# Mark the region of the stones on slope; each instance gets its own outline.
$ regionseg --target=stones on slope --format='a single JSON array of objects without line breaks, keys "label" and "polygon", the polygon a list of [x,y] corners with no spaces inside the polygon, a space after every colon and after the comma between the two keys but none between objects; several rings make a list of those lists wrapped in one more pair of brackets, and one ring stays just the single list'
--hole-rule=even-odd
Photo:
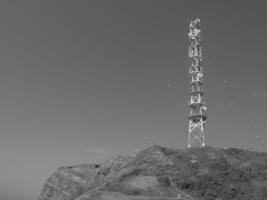
[{"label": "stones on slope", "polygon": [[142,151],[135,156],[128,164],[128,166],[142,168],[152,168],[156,166],[163,165],[173,165],[173,158],[171,155],[172,152],[167,152],[167,149],[163,147],[155,145]]},{"label": "stones on slope", "polygon": [[115,173],[119,172],[131,159],[130,157],[126,157],[122,156],[119,155],[105,162],[100,166],[98,171],[98,175],[101,175],[105,177],[111,175],[111,176]]},{"label": "stones on slope", "polygon": [[131,158],[121,156],[117,156],[113,158],[102,164],[85,164],[65,167],[61,167],[54,173],[52,175],[46,182],[39,198],[39,200],[70,200],[75,198],[86,192],[94,189],[100,186],[104,183],[113,178],[129,160]]},{"label": "stones on slope", "polygon": [[46,182],[39,198],[39,200],[50,200],[54,199],[61,200],[59,199],[65,200],[72,199],[76,196],[80,195],[83,191],[84,190],[84,186],[89,182],[94,179],[97,174],[97,168],[93,164],[91,165],[82,165],[67,167],[61,167],[54,173],[52,175]]},{"label": "stones on slope", "polygon": [[[196,148],[191,148],[183,150],[173,150],[158,146],[153,146],[140,152],[131,158],[129,157],[117,156],[99,165],[80,165],[68,167],[62,167],[49,178],[39,199],[44,200],[125,200],[139,199],[142,200],[153,197],[157,199],[171,198],[192,199],[191,195],[200,199],[213,199],[217,198],[225,199],[226,195],[230,195],[232,199],[237,195],[241,195],[244,200],[249,198],[243,198],[242,194],[246,191],[253,193],[260,193],[265,199],[267,192],[266,182],[267,180],[266,154],[260,154],[255,152],[249,153],[243,150],[222,150],[210,147]],[[259,192],[255,192],[253,188],[260,188]],[[232,188],[236,189],[233,192]]]}]

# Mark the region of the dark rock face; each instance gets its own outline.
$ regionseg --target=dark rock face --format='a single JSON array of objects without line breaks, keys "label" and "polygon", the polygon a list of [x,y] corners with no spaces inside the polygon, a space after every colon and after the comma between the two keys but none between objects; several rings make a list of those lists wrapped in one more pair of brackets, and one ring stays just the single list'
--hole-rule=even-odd
[{"label": "dark rock face", "polygon": [[217,200],[267,200],[267,153],[261,153],[238,149],[217,149],[209,147],[199,148],[192,148],[184,150],[174,150],[165,148],[158,146],[154,146],[144,150],[133,157],[128,157],[118,156],[99,165],[90,164],[59,168],[46,182],[38,200],[139,200],[143,200],[147,199],[152,200],[190,199]]}]

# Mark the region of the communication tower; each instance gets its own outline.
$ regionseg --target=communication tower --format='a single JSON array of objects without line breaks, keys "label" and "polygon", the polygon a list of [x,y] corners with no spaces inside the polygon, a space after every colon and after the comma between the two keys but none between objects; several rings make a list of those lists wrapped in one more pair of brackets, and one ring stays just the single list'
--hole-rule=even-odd
[{"label": "communication tower", "polygon": [[189,122],[189,130],[188,143],[188,147],[201,147],[205,146],[204,135],[204,127],[207,119],[206,114],[206,108],[204,100],[204,93],[201,87],[203,83],[203,69],[202,56],[201,41],[200,32],[201,34],[200,25],[200,19],[196,19],[191,22],[189,27],[190,29],[189,35],[188,33],[190,43],[189,48],[189,56],[191,63],[189,67],[189,71],[191,88],[189,105],[190,113],[188,118]]}]

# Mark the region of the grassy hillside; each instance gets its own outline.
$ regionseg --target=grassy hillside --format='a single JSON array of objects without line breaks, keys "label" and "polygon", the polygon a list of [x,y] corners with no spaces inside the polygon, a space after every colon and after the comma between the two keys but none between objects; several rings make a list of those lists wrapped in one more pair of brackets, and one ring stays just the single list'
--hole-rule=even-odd
[{"label": "grassy hillside", "polygon": [[[142,151],[133,157],[126,157],[120,156],[99,165],[81,165],[70,167],[61,168],[56,172],[60,178],[48,179],[39,200],[53,200],[64,199],[87,200],[124,199],[126,200],[137,199],[141,200],[146,199],[174,199],[227,200],[267,200],[267,154],[263,153],[233,148],[225,149],[219,149],[210,147],[198,148],[192,148],[181,150],[176,150],[157,146],[153,146]],[[52,177],[57,177],[53,174]]]}]

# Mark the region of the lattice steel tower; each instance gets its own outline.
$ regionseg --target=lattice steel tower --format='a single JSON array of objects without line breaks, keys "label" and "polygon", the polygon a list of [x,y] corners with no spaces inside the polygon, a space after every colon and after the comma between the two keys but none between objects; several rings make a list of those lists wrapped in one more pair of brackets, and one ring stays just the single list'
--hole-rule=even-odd
[{"label": "lattice steel tower", "polygon": [[188,35],[190,43],[189,48],[189,57],[191,61],[191,64],[189,68],[189,73],[191,81],[191,88],[189,106],[190,110],[190,114],[188,118],[189,122],[189,130],[188,143],[188,147],[201,147],[205,146],[204,135],[204,128],[206,120],[206,108],[204,100],[204,93],[201,87],[203,83],[203,71],[202,58],[201,39],[200,34],[201,32],[199,22],[200,24],[200,19],[196,19],[190,22],[190,31]]}]

